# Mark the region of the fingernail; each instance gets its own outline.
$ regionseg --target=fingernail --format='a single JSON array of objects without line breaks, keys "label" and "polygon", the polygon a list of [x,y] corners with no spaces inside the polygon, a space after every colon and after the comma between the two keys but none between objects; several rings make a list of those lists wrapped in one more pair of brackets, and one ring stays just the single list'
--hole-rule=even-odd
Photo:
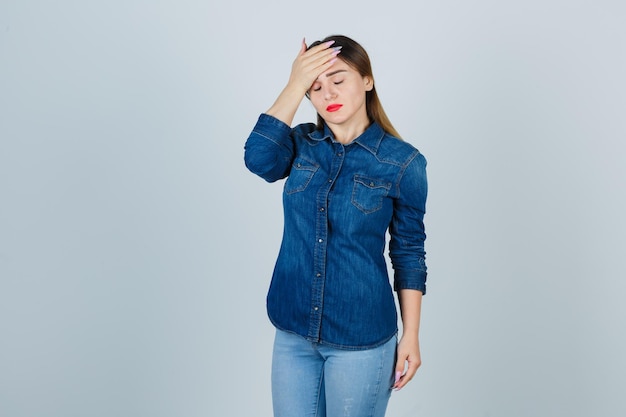
[{"label": "fingernail", "polygon": [[329,40],[331,41],[327,41],[326,44],[328,46],[332,45],[332,44],[336,42],[333,40]]},{"label": "fingernail", "polygon": [[334,58],[330,60],[329,63],[332,64],[336,62],[338,58]]},{"label": "fingernail", "polygon": [[336,56],[342,51],[338,50],[336,50],[332,52],[331,56]]},{"label": "fingernail", "polygon": [[342,46],[338,46],[331,48],[336,51],[340,51],[342,48]]},{"label": "fingernail", "polygon": [[400,371],[396,371],[395,376],[395,383],[397,383],[399,381],[402,374]]}]

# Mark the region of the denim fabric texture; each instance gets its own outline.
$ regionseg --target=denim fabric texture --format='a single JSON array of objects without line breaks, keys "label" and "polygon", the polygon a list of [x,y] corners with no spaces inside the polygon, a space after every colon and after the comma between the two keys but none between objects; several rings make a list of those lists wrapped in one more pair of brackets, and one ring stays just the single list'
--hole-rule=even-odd
[{"label": "denim fabric texture", "polygon": [[267,297],[267,309],[270,320],[277,328],[303,336],[309,341],[343,349],[355,350],[373,348],[386,342],[397,333],[397,314],[384,256],[387,230],[390,234],[389,253],[394,271],[393,285],[395,290],[410,289],[426,292],[425,235],[423,220],[427,193],[426,158],[410,144],[386,134],[378,124],[372,123],[363,134],[347,145],[336,142],[328,126],[319,131],[314,124],[302,124],[293,128],[271,116],[262,113],[246,142],[244,157],[247,168],[270,183],[286,177],[283,195],[284,219],[283,237]]},{"label": "denim fabric texture", "polygon": [[384,417],[391,394],[394,380],[397,338],[393,337],[387,342],[375,348],[355,351],[334,348],[310,342],[298,335],[277,330],[273,349],[272,372],[272,397],[274,417],[329,417],[344,416],[367,417]]}]

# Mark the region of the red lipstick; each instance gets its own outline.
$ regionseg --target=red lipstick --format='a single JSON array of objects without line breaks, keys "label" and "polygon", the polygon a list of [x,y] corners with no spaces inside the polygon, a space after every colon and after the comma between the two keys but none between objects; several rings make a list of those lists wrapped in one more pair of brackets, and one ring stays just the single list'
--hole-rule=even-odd
[{"label": "red lipstick", "polygon": [[340,109],[343,105],[341,104],[332,104],[328,106],[327,106],[326,110],[328,111],[326,112],[334,112]]}]

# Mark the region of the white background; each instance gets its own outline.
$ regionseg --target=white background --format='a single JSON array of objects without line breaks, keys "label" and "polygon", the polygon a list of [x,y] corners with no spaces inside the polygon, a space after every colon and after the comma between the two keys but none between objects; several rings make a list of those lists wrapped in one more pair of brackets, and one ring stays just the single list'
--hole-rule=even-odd
[{"label": "white background", "polygon": [[[426,216],[429,290],[423,306],[422,347],[423,365],[413,383],[391,397],[388,416],[455,417],[604,417],[626,415],[625,305],[626,193],[626,6],[620,0],[435,1],[208,1],[192,0],[46,1],[2,0],[0,4],[0,417],[130,417],[271,416],[269,373],[273,330],[265,315],[265,296],[282,231],[281,184],[268,185],[243,168],[243,144],[259,113],[267,109],[284,85],[303,36],[310,42],[336,32],[353,37],[369,51],[382,103],[399,132],[427,156],[430,191]],[[296,121],[315,120],[312,107],[304,102]]]}]

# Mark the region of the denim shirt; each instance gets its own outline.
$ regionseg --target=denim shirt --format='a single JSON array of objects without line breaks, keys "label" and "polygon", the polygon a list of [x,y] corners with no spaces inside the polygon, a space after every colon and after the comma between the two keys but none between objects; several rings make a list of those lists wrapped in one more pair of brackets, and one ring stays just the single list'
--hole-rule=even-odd
[{"label": "denim shirt", "polygon": [[262,114],[246,142],[244,159],[249,170],[271,183],[286,177],[283,193],[284,221],[283,237],[267,297],[267,313],[273,325],[280,329],[298,334],[310,341],[343,349],[364,349],[379,346],[397,333],[397,313],[384,255],[387,230],[390,236],[389,252],[394,272],[393,288],[426,291],[425,236],[423,220],[427,192],[426,161],[423,155],[411,145],[389,135],[375,122],[362,134],[347,146],[337,142],[327,126],[320,130],[310,123],[292,128],[272,116]]}]

